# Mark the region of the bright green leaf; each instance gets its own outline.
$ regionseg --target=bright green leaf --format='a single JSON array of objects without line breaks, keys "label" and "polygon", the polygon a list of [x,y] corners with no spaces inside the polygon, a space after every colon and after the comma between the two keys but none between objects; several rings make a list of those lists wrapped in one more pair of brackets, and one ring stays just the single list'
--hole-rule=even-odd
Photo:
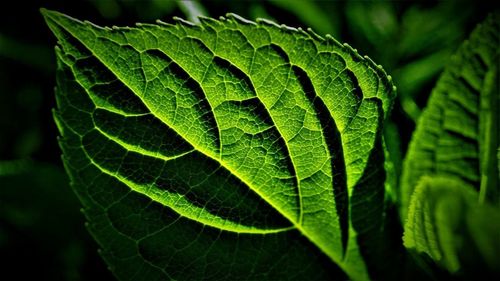
[{"label": "bright green leaf", "polygon": [[404,166],[402,180],[402,218],[406,217],[410,198],[421,176],[426,175],[452,176],[460,179],[479,191],[481,201],[487,200],[497,205],[500,201],[498,163],[496,152],[499,148],[499,140],[500,124],[498,116],[500,92],[498,86],[500,80],[498,73],[500,47],[500,16],[498,13],[491,16],[473,32],[469,40],[464,43],[455,55],[440,78],[419,121],[408,151]]},{"label": "bright green leaf", "polygon": [[75,190],[83,203],[91,232],[102,248],[102,255],[120,280],[202,279],[214,280],[263,279],[331,279],[337,264],[353,279],[362,280],[378,276],[381,255],[389,255],[383,235],[385,221],[384,192],[385,178],[382,127],[395,93],[390,79],[381,68],[346,45],[342,45],[330,37],[322,38],[311,32],[278,25],[264,20],[254,23],[233,15],[221,20],[202,18],[200,26],[178,19],[176,24],[140,24],[133,28],[103,28],[53,12],[43,10],[46,22],[58,39],[57,109],[54,114],[60,133],[65,165]]}]

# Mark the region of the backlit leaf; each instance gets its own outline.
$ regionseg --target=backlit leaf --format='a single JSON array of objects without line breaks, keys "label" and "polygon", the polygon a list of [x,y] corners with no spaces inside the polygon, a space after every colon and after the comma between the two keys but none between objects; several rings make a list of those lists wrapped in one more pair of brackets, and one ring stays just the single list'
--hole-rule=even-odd
[{"label": "backlit leaf", "polygon": [[131,28],[103,28],[53,12],[43,10],[46,22],[58,39],[57,109],[54,114],[61,135],[64,163],[85,210],[91,232],[102,248],[102,255],[120,280],[153,280],[176,279],[186,280],[295,279],[302,280],[329,279],[338,266],[353,279],[362,280],[378,275],[377,266],[384,251],[383,227],[384,223],[385,177],[382,125],[393,100],[394,90],[390,79],[381,68],[346,45],[342,45],[330,37],[322,38],[312,32],[281,26],[264,20],[254,23],[232,14],[220,20],[202,18],[199,26],[179,19],[176,24],[141,24]]}]

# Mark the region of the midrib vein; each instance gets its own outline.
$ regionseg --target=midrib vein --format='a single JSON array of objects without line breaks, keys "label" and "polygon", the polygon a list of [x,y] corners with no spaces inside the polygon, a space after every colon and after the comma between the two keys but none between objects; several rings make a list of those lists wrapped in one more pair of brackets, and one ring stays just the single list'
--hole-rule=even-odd
[{"label": "midrib vein", "polygon": [[[200,218],[201,214],[206,211],[200,207],[194,206],[188,202],[184,202],[183,207],[187,204],[191,207],[199,211],[197,214],[187,212],[176,206],[178,202],[184,199],[184,196],[180,194],[176,194],[165,190],[158,190],[158,192],[153,192],[147,188],[154,184],[154,182],[149,185],[141,185],[127,179],[118,173],[103,167],[92,158],[88,153],[85,147],[82,143],[84,136],[90,132],[88,132],[82,135],[77,132],[62,118],[55,112],[55,116],[56,122],[69,131],[78,138],[81,145],[80,148],[89,162],[101,172],[106,175],[116,179],[132,190],[143,195],[164,206],[170,208],[180,215],[187,218],[202,224],[208,226],[229,232],[245,234],[273,234],[297,229],[293,226],[271,229],[264,229],[256,227],[244,225],[241,225],[231,220],[228,227],[228,220],[207,212],[208,216],[214,218],[214,220]],[[68,161],[64,161],[64,165],[68,165]],[[169,198],[164,197],[167,193]],[[231,225],[237,228],[230,228]],[[221,223],[217,223],[220,219]],[[94,129],[99,132],[97,128]]]},{"label": "midrib vein", "polygon": [[[499,126],[498,113],[500,102],[498,82],[498,77],[499,71],[498,66],[495,65],[486,72],[483,83],[484,90],[480,91],[480,122],[485,124],[479,145],[484,145],[484,151],[480,156],[480,163],[481,171],[479,201],[482,203],[488,200],[494,204],[498,204],[500,201],[499,195],[500,193],[498,185],[499,175],[497,154],[496,152],[499,148]],[[500,54],[497,52],[493,59],[494,62],[498,61]],[[495,196],[494,199],[490,197]]]},{"label": "midrib vein", "polygon": [[[188,139],[184,138],[193,148],[201,153],[205,156],[210,158],[218,163],[227,170],[233,174],[262,198],[294,224],[295,228],[300,230],[303,228],[293,219],[292,215],[278,207],[275,204],[272,200],[263,194],[256,188],[251,184],[247,181],[245,177],[232,169],[224,160],[219,158],[218,155],[214,155],[213,152],[206,149],[192,142]],[[125,78],[121,75],[119,71],[115,71],[114,67],[108,64],[108,62],[104,59],[90,47],[86,41],[81,39],[79,36],[75,35],[73,31],[65,26],[57,24],[72,35],[76,39],[86,47],[108,70],[119,78],[120,81],[134,93],[140,92],[141,89],[135,89],[135,87],[129,84]],[[141,96],[137,95],[135,96],[140,99],[151,112],[155,116],[158,118],[168,126],[180,136],[184,135],[181,133],[173,126],[166,120],[155,114],[148,105],[148,104]],[[94,35],[97,39],[97,36],[94,32]]]},{"label": "midrib vein", "polygon": [[[299,200],[299,219],[297,223],[299,225],[301,225],[303,220],[303,209],[301,188],[300,184],[300,180],[297,174],[297,166],[293,159],[290,147],[289,146],[287,140],[284,139],[283,134],[273,117],[270,109],[265,103],[260,100],[259,96],[259,92],[252,81],[251,76],[246,73],[238,67],[233,64],[229,59],[223,56],[219,53],[215,53],[213,49],[200,39],[195,38],[188,35],[187,34],[186,38],[196,39],[201,43],[211,52],[212,59],[211,63],[213,64],[213,59],[218,58],[225,61],[230,65],[238,69],[248,78],[246,82],[250,83],[251,89],[255,95],[257,99],[264,108],[269,117],[271,118],[272,124],[278,132],[280,137],[285,145],[286,151],[289,156],[295,174]],[[207,100],[210,104],[209,95],[206,94],[206,91],[203,86],[204,77],[209,70],[210,66],[205,66],[208,68],[204,73],[203,77],[199,80],[196,79],[189,70],[183,67],[181,63],[161,49],[157,49],[160,51],[167,57],[175,63],[194,80],[195,80],[200,87],[202,89]],[[180,39],[182,39],[177,35],[173,35]],[[221,152],[222,150],[222,140],[221,143]],[[216,116],[215,111],[214,112],[214,116]],[[220,159],[222,163],[222,156]],[[220,128],[218,128],[218,129],[220,133]],[[251,189],[255,190],[254,188]]]},{"label": "midrib vein", "polygon": [[[94,166],[103,173],[114,178],[128,186],[131,189],[150,198],[156,202],[160,203],[164,206],[171,208],[180,215],[202,224],[226,231],[238,233],[261,234],[270,234],[277,233],[294,229],[293,226],[285,228],[267,229],[262,229],[255,227],[237,224],[231,220],[228,227],[227,224],[228,220],[207,212],[215,220],[205,219],[201,219],[201,214],[205,211],[203,208],[189,205],[189,208],[197,209],[199,211],[198,215],[191,214],[183,210],[185,207],[181,208],[177,207],[177,202],[185,198],[182,194],[177,194],[162,190],[158,192],[154,192],[147,188],[149,186],[142,186],[132,181],[128,180],[117,172],[110,171],[94,161],[92,157],[88,153],[82,144],[82,149],[86,157],[90,162]],[[169,200],[165,200],[165,194],[168,194],[168,197],[174,197],[175,202]],[[231,225],[237,228],[230,228]],[[220,223],[216,222],[220,220]]]}]

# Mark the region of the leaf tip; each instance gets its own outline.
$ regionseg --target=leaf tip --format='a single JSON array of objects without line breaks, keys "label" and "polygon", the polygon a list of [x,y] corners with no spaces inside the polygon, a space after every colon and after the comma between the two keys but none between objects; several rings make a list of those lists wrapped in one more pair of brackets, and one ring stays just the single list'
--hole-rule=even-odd
[{"label": "leaf tip", "polygon": [[55,36],[60,42],[67,39],[67,32],[72,29],[76,28],[76,26],[83,25],[91,25],[98,28],[100,27],[89,22],[83,22],[77,19],[57,11],[49,10],[41,7],[40,12],[43,17],[45,22],[49,28]]},{"label": "leaf tip", "polygon": [[69,22],[82,22],[65,14],[61,13],[57,11],[51,10],[44,8],[40,8],[40,12],[44,18],[45,22],[50,26],[51,24],[55,24],[63,26]]},{"label": "leaf tip", "polygon": [[45,16],[49,11],[49,10],[43,7],[42,6],[39,10],[42,15]]},{"label": "leaf tip", "polygon": [[54,11],[44,8],[40,8],[40,12],[43,17],[45,22],[49,27],[52,31],[54,27],[55,28],[56,21],[56,17],[60,14]]},{"label": "leaf tip", "polygon": [[39,10],[42,15],[45,19],[49,18],[55,14],[57,12],[41,7]]}]

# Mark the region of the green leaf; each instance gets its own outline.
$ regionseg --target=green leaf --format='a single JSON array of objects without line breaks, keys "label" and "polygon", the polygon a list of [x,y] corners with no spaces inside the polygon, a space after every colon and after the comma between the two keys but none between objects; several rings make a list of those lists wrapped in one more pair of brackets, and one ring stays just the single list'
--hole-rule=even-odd
[{"label": "green leaf", "polygon": [[[431,177],[423,176],[420,181],[411,199],[408,215],[408,219],[405,226],[404,243],[406,247],[426,254],[451,272],[455,273],[459,271],[475,270],[475,272],[480,268],[485,268],[499,273],[500,263],[498,256],[500,249],[500,210],[487,204],[479,204],[478,195],[470,186],[458,179],[450,177]],[[482,271],[484,276],[489,271]]]},{"label": "green leaf", "polygon": [[322,38],[311,32],[279,25],[265,20],[254,23],[232,14],[218,21],[203,17],[199,26],[177,18],[177,24],[140,24],[132,28],[102,28],[55,12],[43,10],[46,22],[58,39],[57,109],[54,114],[60,132],[64,163],[85,210],[91,232],[102,248],[102,255],[120,280],[132,280],[195,279],[329,279],[336,271],[335,263],[353,279],[364,280],[377,275],[380,255],[386,252],[383,239],[385,178],[382,127],[395,93],[389,76],[369,59],[347,45],[342,45],[330,37]]},{"label": "green leaf", "polygon": [[418,181],[424,175],[455,176],[480,191],[480,200],[498,204],[500,199],[498,164],[498,158],[495,153],[499,148],[499,140],[500,124],[498,115],[500,94],[498,84],[500,80],[498,75],[500,34],[500,17],[498,13],[491,16],[473,32],[469,40],[464,43],[450,62],[445,71],[440,78],[419,121],[411,142],[404,166],[402,180],[402,217],[406,218],[409,202]]}]

